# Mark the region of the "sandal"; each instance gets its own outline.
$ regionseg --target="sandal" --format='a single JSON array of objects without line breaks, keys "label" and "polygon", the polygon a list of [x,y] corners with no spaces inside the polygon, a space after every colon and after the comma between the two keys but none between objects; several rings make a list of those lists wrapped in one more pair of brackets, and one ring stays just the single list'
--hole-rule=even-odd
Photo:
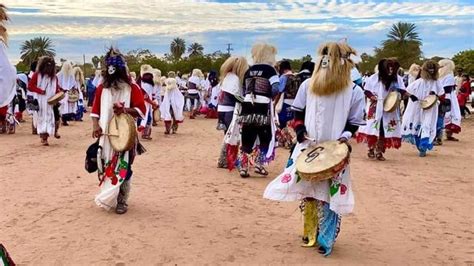
[{"label": "sandal", "polygon": [[376,156],[374,150],[370,149],[372,150],[369,150],[368,155],[367,153],[368,157],[369,158],[374,159]]},{"label": "sandal", "polygon": [[244,178],[246,178],[250,176],[248,172],[248,170],[242,169],[239,171],[241,177]]},{"label": "sandal", "polygon": [[385,161],[386,160],[383,155],[382,153],[377,153],[376,155],[376,159],[380,161]]},{"label": "sandal", "polygon": [[255,166],[255,170],[254,172],[260,175],[267,176],[269,174],[267,170],[262,166]]},{"label": "sandal", "polygon": [[128,204],[124,203],[118,203],[116,207],[115,213],[116,212],[118,214],[125,214],[128,210]]}]

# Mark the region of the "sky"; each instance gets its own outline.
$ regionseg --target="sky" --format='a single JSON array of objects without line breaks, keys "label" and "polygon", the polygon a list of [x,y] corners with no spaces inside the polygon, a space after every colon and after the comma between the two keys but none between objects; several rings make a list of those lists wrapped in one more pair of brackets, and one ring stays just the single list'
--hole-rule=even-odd
[{"label": "sky", "polygon": [[371,54],[375,46],[379,46],[393,23],[400,21],[415,23],[423,43],[422,49],[426,57],[438,56],[451,57],[461,50],[474,49],[474,1],[439,1],[435,0],[397,1],[363,1],[327,0],[323,1],[309,0],[296,1],[292,0],[262,1],[206,0],[146,0],[1,0],[9,9],[11,20],[7,25],[10,36],[8,54],[10,61],[15,62],[19,60],[21,42],[39,36],[49,36],[54,43],[58,59],[63,58],[82,63],[83,54],[89,63],[92,56],[104,54],[107,46],[115,45],[123,52],[139,48],[148,49],[159,55],[169,53],[169,45],[173,38],[178,37],[185,39],[187,44],[197,42],[203,45],[207,54],[218,50],[226,51],[228,42],[232,44],[232,54],[249,57],[251,45],[256,42],[267,42],[278,46],[278,58],[299,58],[307,54],[314,55],[318,46],[325,41],[337,41],[345,38],[360,54],[365,52]]}]

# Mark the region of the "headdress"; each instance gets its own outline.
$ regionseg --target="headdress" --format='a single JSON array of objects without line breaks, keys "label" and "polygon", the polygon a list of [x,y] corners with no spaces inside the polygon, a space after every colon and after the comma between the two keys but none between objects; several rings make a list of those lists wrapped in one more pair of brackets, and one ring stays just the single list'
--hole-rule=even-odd
[{"label": "headdress", "polygon": [[448,59],[443,59],[439,61],[439,78],[443,78],[445,76],[449,74],[454,74],[455,66],[454,62],[452,60]]},{"label": "headdress", "polygon": [[432,60],[429,60],[425,62],[422,67],[421,76],[424,80],[437,80],[439,75],[438,70],[439,72],[439,66],[436,62]]},{"label": "headdress", "polygon": [[276,62],[276,61],[275,57],[277,53],[277,49],[275,46],[265,43],[257,43],[252,47],[251,51],[252,57],[254,64],[268,64],[274,66]]},{"label": "headdress", "polygon": [[319,49],[317,54],[317,58],[314,71],[310,81],[310,91],[316,95],[322,96],[326,95],[330,95],[341,91],[348,87],[351,82],[351,70],[354,66],[354,62],[350,58],[351,55],[355,55],[356,51],[345,42],[327,42],[329,43],[322,44]]}]

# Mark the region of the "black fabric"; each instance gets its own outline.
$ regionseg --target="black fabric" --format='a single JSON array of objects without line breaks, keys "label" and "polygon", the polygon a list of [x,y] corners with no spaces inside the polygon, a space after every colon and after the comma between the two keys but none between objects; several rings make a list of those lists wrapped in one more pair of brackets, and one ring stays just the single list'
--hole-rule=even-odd
[{"label": "black fabric", "polygon": [[444,89],[445,93],[448,94],[452,92],[454,90],[455,86],[445,86]]},{"label": "black fabric", "polygon": [[61,105],[57,104],[53,106],[53,111],[55,122],[59,121],[61,117],[59,109],[60,106]]},{"label": "black fabric", "polygon": [[258,126],[254,125],[247,125],[243,124],[241,134],[242,139],[242,143],[241,150],[246,153],[250,154],[252,152],[257,136],[259,139],[259,147],[263,150],[267,150],[271,141],[272,135],[271,125]]},{"label": "black fabric", "polygon": [[98,170],[97,156],[98,154],[99,144],[99,140],[96,141],[96,142],[89,146],[86,152],[85,165],[85,169],[88,173],[92,173]]},{"label": "black fabric", "polygon": [[250,67],[247,71],[244,76],[244,95],[252,93],[258,95],[264,96],[270,98],[272,97],[272,87],[270,83],[269,79],[277,75],[277,73],[274,67],[269,65],[263,64],[257,64]]},{"label": "black fabric", "polygon": [[410,95],[410,99],[414,102],[418,101],[418,98],[414,95]]},{"label": "black fabric", "polygon": [[270,125],[270,114],[269,116],[270,108],[269,104],[258,103],[242,102],[242,108],[239,120],[242,124],[247,125],[256,125],[254,126]]},{"label": "black fabric", "polygon": [[304,142],[306,140],[306,136],[307,132],[306,127],[304,124],[301,124],[295,127],[295,132],[297,137],[297,141],[300,143]]},{"label": "black fabric", "polygon": [[230,112],[218,112],[218,119],[219,123],[224,124],[225,126],[225,132],[223,133],[226,133],[229,127],[233,117],[233,111],[228,111]]},{"label": "black fabric", "polygon": [[220,105],[231,106],[235,106],[235,105],[238,100],[234,95],[228,92],[224,91],[223,91],[221,100],[219,102]]},{"label": "black fabric", "polygon": [[294,110],[293,109],[294,113],[294,119],[297,120],[304,121],[305,119],[305,111],[300,111],[302,112]]},{"label": "black fabric", "polygon": [[352,133],[353,136],[357,131],[359,127],[358,125],[354,125],[349,123],[348,121],[345,126],[344,131],[348,131]]}]

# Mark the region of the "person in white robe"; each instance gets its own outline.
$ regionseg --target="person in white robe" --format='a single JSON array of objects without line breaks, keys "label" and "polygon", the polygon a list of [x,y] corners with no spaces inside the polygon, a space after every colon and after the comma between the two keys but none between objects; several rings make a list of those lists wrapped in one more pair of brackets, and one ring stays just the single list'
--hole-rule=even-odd
[{"label": "person in white robe", "polygon": [[445,129],[446,135],[446,140],[451,141],[459,141],[453,135],[461,132],[461,113],[459,103],[457,98],[456,85],[454,75],[455,65],[453,61],[449,59],[443,59],[439,61],[440,68],[439,71],[439,80],[446,94],[445,102],[440,105],[438,120],[436,145],[443,145],[443,129]]},{"label": "person in white robe", "polygon": [[201,79],[202,73],[200,69],[194,69],[192,73],[192,75],[189,79],[187,83],[187,104],[186,102],[189,112],[190,110],[190,119],[196,119],[194,118],[198,115],[199,105],[200,107],[201,91],[202,91],[201,84]]},{"label": "person in white robe", "polygon": [[152,121],[152,126],[157,126],[157,120],[156,122],[155,112],[159,112],[159,108],[161,104],[162,99],[161,98],[162,83],[161,82],[161,71],[158,69],[153,69],[153,80],[154,84],[152,96],[152,99],[155,104],[155,106],[153,110],[152,117],[153,123]]},{"label": "person in white robe", "polygon": [[366,80],[366,83],[364,88],[366,96],[369,100],[367,107],[367,124],[359,129],[357,137],[357,141],[367,143],[368,147],[368,158],[375,158],[380,161],[386,161],[383,155],[387,149],[393,148],[398,149],[401,147],[401,112],[398,106],[394,112],[386,112],[384,109],[384,101],[390,92],[398,92],[403,99],[406,92],[404,83],[402,77],[397,74],[399,67],[398,60],[391,58],[381,60],[378,64],[378,73],[376,73]]},{"label": "person in white robe", "polygon": [[164,94],[160,107],[161,118],[164,122],[165,126],[165,134],[168,135],[171,133],[176,135],[178,128],[179,124],[183,122],[184,118],[183,113],[184,103],[185,105],[183,94],[179,90],[176,78],[175,80],[176,74],[173,72],[169,72],[168,77],[165,81],[166,86],[163,88]]},{"label": "person in white robe", "polygon": [[14,66],[9,62],[6,51],[7,47],[8,36],[6,28],[4,25],[9,19],[6,11],[6,7],[2,4],[0,4],[0,134],[7,132],[7,125],[8,107],[12,101],[15,96],[16,92],[16,70]]},{"label": "person in white robe", "polygon": [[60,105],[61,103],[60,109],[61,117],[63,126],[69,126],[68,122],[73,120],[77,111],[77,101],[73,98],[72,94],[79,94],[79,89],[75,87],[77,86],[76,81],[74,75],[73,64],[69,61],[65,61],[62,66],[60,71],[58,72],[57,77],[59,86],[66,92],[64,99],[61,100]]},{"label": "person in white robe", "polygon": [[39,59],[37,71],[34,74],[30,80],[28,85],[28,89],[36,94],[38,104],[37,119],[37,134],[40,135],[41,143],[45,146],[49,146],[48,138],[53,135],[57,138],[59,138],[58,132],[59,124],[59,109],[52,106],[53,105],[48,104],[48,100],[62,89],[58,83],[58,79],[55,74],[55,70],[56,66],[53,58],[46,56]]},{"label": "person in white robe", "polygon": [[220,72],[221,79],[220,88],[221,92],[219,96],[217,108],[218,114],[218,123],[217,130],[224,130],[224,141],[222,145],[217,165],[218,168],[227,168],[231,171],[234,167],[232,157],[237,157],[240,137],[240,126],[237,122],[239,115],[243,98],[243,82],[244,76],[249,67],[246,58],[241,56],[237,57],[232,56],[225,61],[221,67]]},{"label": "person in white robe", "polygon": [[410,94],[409,99],[410,99],[402,120],[402,137],[403,141],[410,143],[416,146],[419,152],[419,157],[425,157],[428,150],[432,150],[436,134],[436,128],[438,116],[438,103],[429,109],[424,110],[421,105],[423,100],[430,95],[436,95],[438,98],[444,96],[444,90],[441,86],[438,80],[438,64],[431,60],[424,63],[420,74],[420,78],[410,83],[407,89],[407,93]]},{"label": "person in white robe", "polygon": [[349,57],[356,52],[347,43],[325,43],[320,47],[313,76],[302,83],[292,106],[295,113],[295,122],[293,126],[297,134],[297,144],[292,153],[283,172],[266,187],[263,198],[279,201],[302,201],[302,210],[304,217],[304,247],[320,246],[317,251],[325,256],[331,254],[335,240],[339,232],[341,216],[351,213],[354,207],[354,195],[352,190],[350,164],[346,165],[344,169],[328,180],[318,181],[309,181],[300,177],[296,170],[295,162],[302,151],[311,145],[322,143],[328,141],[337,141],[347,144],[351,150],[348,143],[359,127],[364,125],[364,109],[365,103],[363,89],[351,81],[350,76],[351,67],[355,64]]},{"label": "person in white robe", "polygon": [[77,88],[79,95],[79,99],[76,103],[76,111],[74,119],[76,121],[83,121],[83,115],[86,110],[85,108],[84,101],[84,97],[85,83],[84,74],[81,68],[79,67],[74,67],[73,70],[74,75],[76,83],[75,88]]},{"label": "person in white robe", "polygon": [[94,170],[98,172],[100,183],[100,191],[95,198],[95,202],[98,206],[108,210],[115,209],[116,214],[125,214],[128,210],[128,205],[133,173],[132,168],[136,155],[143,151],[138,141],[129,150],[118,152],[113,149],[108,135],[103,133],[108,133],[108,126],[113,116],[127,114],[135,119],[139,117],[144,119],[145,106],[144,99],[141,89],[137,84],[132,82],[127,71],[125,60],[120,52],[111,47],[109,51],[105,56],[106,70],[104,74],[103,81],[97,88],[95,99],[91,112],[92,126],[92,138],[98,138],[96,158],[97,164]]},{"label": "person in white robe", "polygon": [[146,108],[145,119],[138,119],[138,129],[142,134],[142,139],[150,140],[152,139],[151,135],[152,129],[153,113],[153,109],[157,108],[157,104],[153,100],[154,83],[153,72],[153,68],[149,65],[142,65],[140,72],[140,86],[144,95],[145,103]]}]

